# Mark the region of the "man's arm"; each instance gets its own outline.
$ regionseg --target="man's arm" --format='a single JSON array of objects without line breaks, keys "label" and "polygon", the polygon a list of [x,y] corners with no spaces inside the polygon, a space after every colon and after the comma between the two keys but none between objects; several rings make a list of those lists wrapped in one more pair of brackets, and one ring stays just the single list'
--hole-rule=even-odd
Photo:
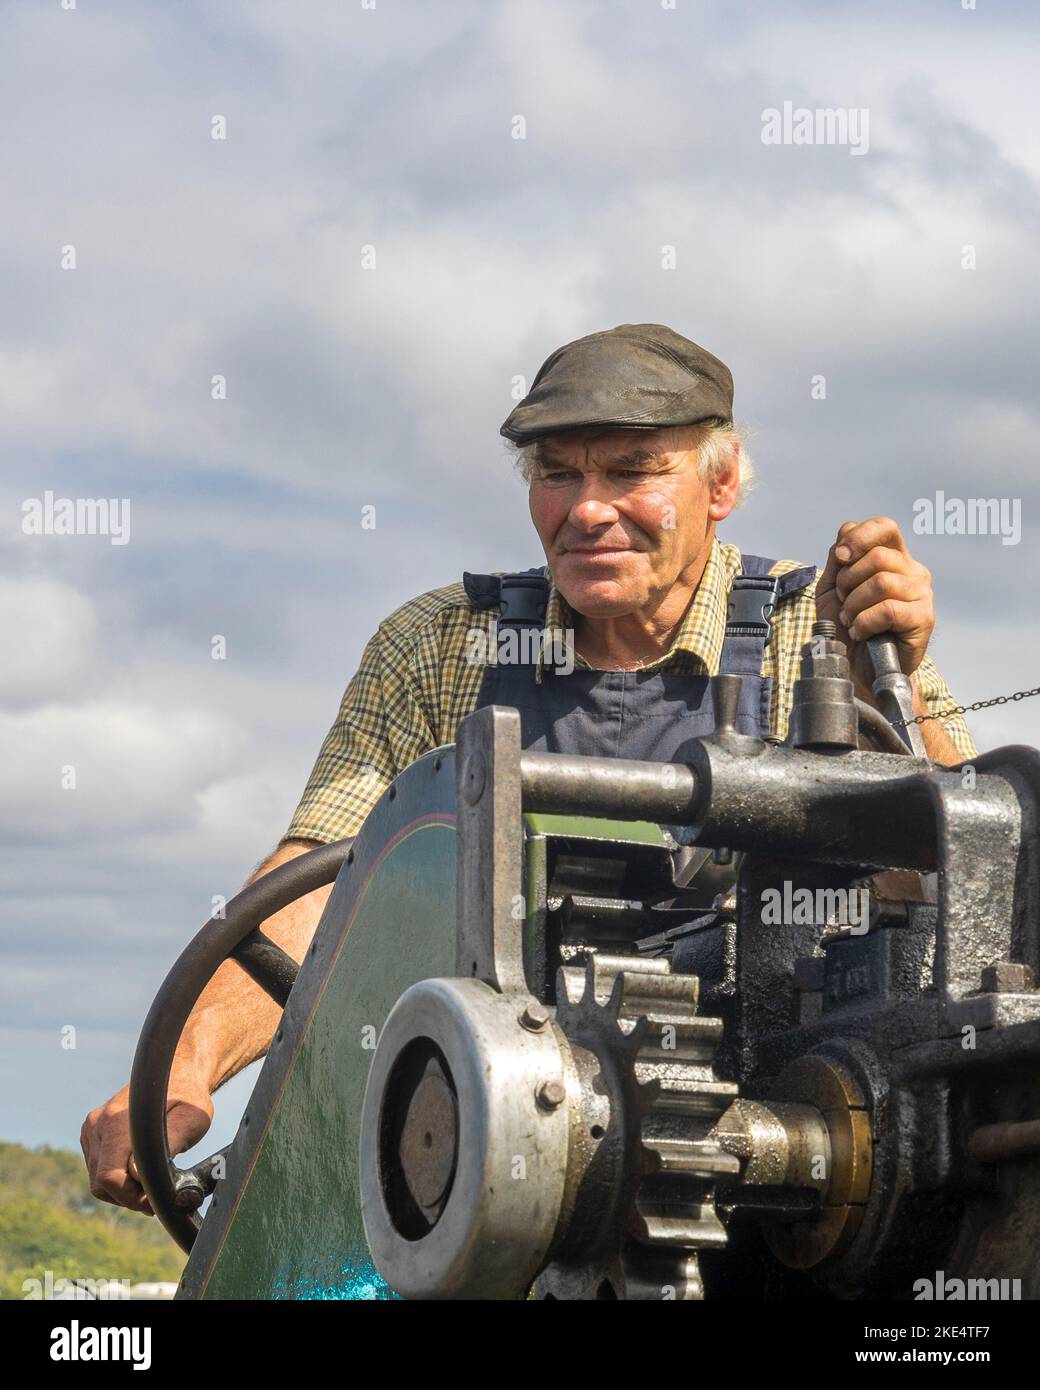
[{"label": "man's arm", "polygon": [[[926,753],[932,761],[949,766],[957,765],[978,755],[963,719],[958,716],[955,725],[960,742],[956,741],[953,735],[941,718],[931,717],[920,724]],[[947,698],[934,699],[929,682],[922,678],[923,664],[911,678],[914,713],[918,716],[935,716],[954,707],[955,702],[936,671],[932,668]]]},{"label": "man's arm", "polygon": [[[185,1026],[177,1053],[204,1078],[212,1093],[255,1059],[265,1055],[281,1015],[280,1006],[233,961],[227,961],[220,967],[200,997]],[[299,963],[303,960],[333,886],[329,884],[295,901],[264,922],[262,931]],[[317,847],[316,841],[291,841],[281,844],[247,881],[246,886],[292,859]]]},{"label": "man's arm", "polygon": [[[201,995],[186,1024],[171,1071],[167,1102],[167,1125],[171,1154],[183,1152],[201,1139],[213,1121],[212,1093],[244,1067],[266,1053],[282,1011],[233,960],[220,967]],[[150,1214],[151,1208],[137,1179],[131,1153],[129,1125],[129,1085],[87,1116],[81,1131],[81,1145],[89,1172],[91,1191],[96,1198]],[[304,957],[332,889],[331,883],[293,902],[263,923],[263,932],[300,963]],[[316,847],[316,842],[296,840],[282,843],[259,867],[247,882],[251,882],[292,859]]]},{"label": "man's arm", "polygon": [[[957,706],[949,689],[930,657],[926,657],[911,677],[914,715],[927,717],[920,725],[926,756],[940,765],[955,766],[975,758],[978,753],[963,717],[959,715],[949,715],[945,720],[939,716]],[[878,703],[870,688],[854,682],[856,697],[878,710]],[[861,743],[861,748],[874,748],[868,739]]]},{"label": "man's arm", "polygon": [[[867,638],[887,631],[895,637],[903,671],[911,676],[915,714],[938,714],[954,705],[953,699],[926,652],[936,622],[930,572],[910,555],[895,521],[881,516],[861,523],[843,522],[818,582],[815,596],[817,616],[836,622],[838,636],[848,647],[851,674],[858,698],[876,706],[871,690],[874,677],[867,648]],[[945,728],[941,719],[933,718],[920,725],[927,755],[935,762],[948,765],[960,763],[977,754],[962,718],[956,715]]]}]

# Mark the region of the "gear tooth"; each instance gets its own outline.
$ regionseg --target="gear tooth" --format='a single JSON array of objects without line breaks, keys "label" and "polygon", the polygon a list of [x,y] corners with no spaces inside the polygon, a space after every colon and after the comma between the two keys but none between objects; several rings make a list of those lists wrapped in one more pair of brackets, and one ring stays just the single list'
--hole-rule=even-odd
[{"label": "gear tooth", "polygon": [[647,1301],[699,1301],[703,1299],[703,1287],[696,1254],[686,1251],[651,1250],[644,1247],[634,1246],[625,1252],[622,1263],[625,1298]]},{"label": "gear tooth", "polygon": [[693,975],[673,975],[667,960],[589,955],[584,968],[564,967],[558,975],[558,995],[564,1026],[578,1024],[577,1037],[604,1040],[624,1078],[624,1104],[636,1149],[637,1188],[627,1210],[627,1235],[606,1264],[585,1265],[577,1287],[600,1275],[627,1298],[699,1300],[704,1295],[696,1250],[724,1246],[727,1233],[714,1207],[714,1183],[740,1175],[740,1161],[709,1136],[713,1125],[739,1095],[736,1084],[718,1079],[712,1065],[723,1034],[722,1020],[699,1015],[699,979]]},{"label": "gear tooth", "polygon": [[671,976],[658,972],[651,973],[626,969],[617,974],[614,990],[619,997],[619,1007],[626,1016],[649,1015],[664,1012],[685,1016],[691,999],[693,1007],[689,1016],[695,1016],[699,982],[695,976]]},{"label": "gear tooth", "polygon": [[712,1063],[722,1038],[722,1021],[715,1018],[676,1019],[663,1016],[657,1012],[644,1015],[649,1023],[645,1060],[660,1062],[680,1062],[705,1065]]},{"label": "gear tooth", "polygon": [[[661,1088],[654,1100],[654,1109],[665,1113],[696,1117],[713,1122],[725,1112],[737,1097],[738,1089],[734,1083],[712,1080],[692,1080],[667,1073],[656,1076]],[[649,1080],[650,1076],[643,1076],[643,1080]]]},{"label": "gear tooth", "polygon": [[698,1019],[699,979],[694,975],[673,975],[660,972],[651,973],[625,971],[623,975],[624,985],[622,1009],[629,1015],[642,1014],[679,1026]]},{"label": "gear tooth", "polygon": [[680,1174],[708,1181],[740,1175],[740,1160],[726,1150],[716,1140],[661,1136],[644,1140],[644,1170],[648,1173]]},{"label": "gear tooth", "polygon": [[681,1268],[682,1284],[676,1287],[682,1289],[679,1301],[703,1301],[704,1293],[699,1267],[699,1262],[696,1256],[691,1256],[682,1261]]},{"label": "gear tooth", "polygon": [[626,986],[626,976],[623,972],[614,976],[611,983],[609,994],[603,1001],[605,1009],[616,1022],[621,1023],[623,1016],[629,1022],[631,1017],[624,1014],[624,997]]},{"label": "gear tooth", "polygon": [[594,952],[586,956],[584,967],[584,988],[583,1001],[590,1004],[599,1002],[598,998],[603,972],[602,961]]},{"label": "gear tooth", "polygon": [[718,1248],[726,1244],[726,1232],[711,1202],[684,1204],[682,1210],[637,1210],[633,1233],[638,1243],[654,1248],[677,1248],[683,1250],[694,1250]]},{"label": "gear tooth", "polygon": [[557,972],[556,985],[557,1000],[563,1004],[574,1006],[578,1005],[583,998],[586,981],[586,972],[583,967],[569,966],[561,966]]},{"label": "gear tooth", "polygon": [[661,1090],[661,1083],[659,1078],[651,1077],[644,1080],[636,1078],[636,1095],[640,1115],[645,1116],[650,1114],[656,1109]]},{"label": "gear tooth", "polygon": [[[586,961],[587,979],[591,981],[594,999],[602,1006],[611,1002],[615,991],[620,987],[622,994],[629,988],[639,988],[638,982],[649,977],[657,979],[668,974],[668,962],[661,959],[609,955],[604,953],[589,954]],[[627,983],[622,977],[630,977],[631,983]]]}]

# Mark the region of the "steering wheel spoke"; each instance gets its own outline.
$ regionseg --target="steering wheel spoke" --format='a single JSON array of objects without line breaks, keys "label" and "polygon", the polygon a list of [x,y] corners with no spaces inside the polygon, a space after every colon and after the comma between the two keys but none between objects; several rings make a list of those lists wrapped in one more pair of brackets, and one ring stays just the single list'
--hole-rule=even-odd
[{"label": "steering wheel spoke", "polygon": [[231,956],[257,984],[261,986],[274,1002],[284,1009],[299,970],[296,961],[258,928],[253,931],[231,952]]}]

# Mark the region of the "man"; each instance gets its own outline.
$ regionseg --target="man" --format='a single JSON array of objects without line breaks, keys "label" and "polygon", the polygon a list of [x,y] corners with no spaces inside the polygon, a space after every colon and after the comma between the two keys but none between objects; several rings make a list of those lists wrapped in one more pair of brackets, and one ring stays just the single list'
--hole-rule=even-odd
[{"label": "man", "polygon": [[[935,620],[929,571],[911,558],[896,523],[886,517],[841,524],[821,575],[813,567],[749,556],[716,539],[716,528],[739,502],[751,471],[732,421],[732,377],[722,361],[666,327],[628,324],[569,343],[549,357],[501,430],[518,450],[547,567],[512,576],[476,575],[413,599],[386,619],[368,645],[285,836],[254,878],[321,843],[354,835],[392,778],[429,749],[453,741],[459,718],[488,703],[518,707],[525,748],[681,761],[683,743],[713,729],[707,678],[722,669],[743,675],[738,729],[782,740],[802,648],[817,617],[833,620],[847,645],[858,696],[873,704],[866,637],[893,632],[919,714],[938,714],[955,704],[926,651]],[[182,1152],[200,1139],[212,1120],[211,1092],[266,1050],[279,1018],[277,1007],[234,963],[227,963],[203,993],[182,1038],[169,1089],[168,1131],[172,1153]],[[150,1210],[132,1168],[125,1088],[85,1120],[81,1140],[95,1196],[140,1210]],[[302,961],[328,896],[328,887],[293,904],[264,923],[264,932]],[[922,724],[928,756],[951,765],[976,755],[960,715]],[[525,660],[510,659],[508,639],[526,631],[544,638]]]}]

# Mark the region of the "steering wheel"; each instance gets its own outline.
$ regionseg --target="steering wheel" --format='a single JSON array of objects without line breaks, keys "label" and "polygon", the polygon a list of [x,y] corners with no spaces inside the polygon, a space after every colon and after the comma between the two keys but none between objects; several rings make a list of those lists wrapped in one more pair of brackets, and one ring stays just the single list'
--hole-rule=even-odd
[{"label": "steering wheel", "polygon": [[223,1149],[187,1169],[177,1169],[170,1154],[166,1118],[170,1074],[183,1029],[203,990],[225,960],[233,959],[283,1010],[298,972],[296,961],[260,930],[260,924],[295,900],[335,880],[343,863],[351,858],[352,837],[310,850],[254,881],[227,903],[223,918],[208,920],[175,962],[151,1005],[138,1042],[130,1079],[129,1114],[132,1150],[142,1185],[156,1216],[183,1251],[190,1251],[202,1224],[197,1210],[216,1185]]}]

